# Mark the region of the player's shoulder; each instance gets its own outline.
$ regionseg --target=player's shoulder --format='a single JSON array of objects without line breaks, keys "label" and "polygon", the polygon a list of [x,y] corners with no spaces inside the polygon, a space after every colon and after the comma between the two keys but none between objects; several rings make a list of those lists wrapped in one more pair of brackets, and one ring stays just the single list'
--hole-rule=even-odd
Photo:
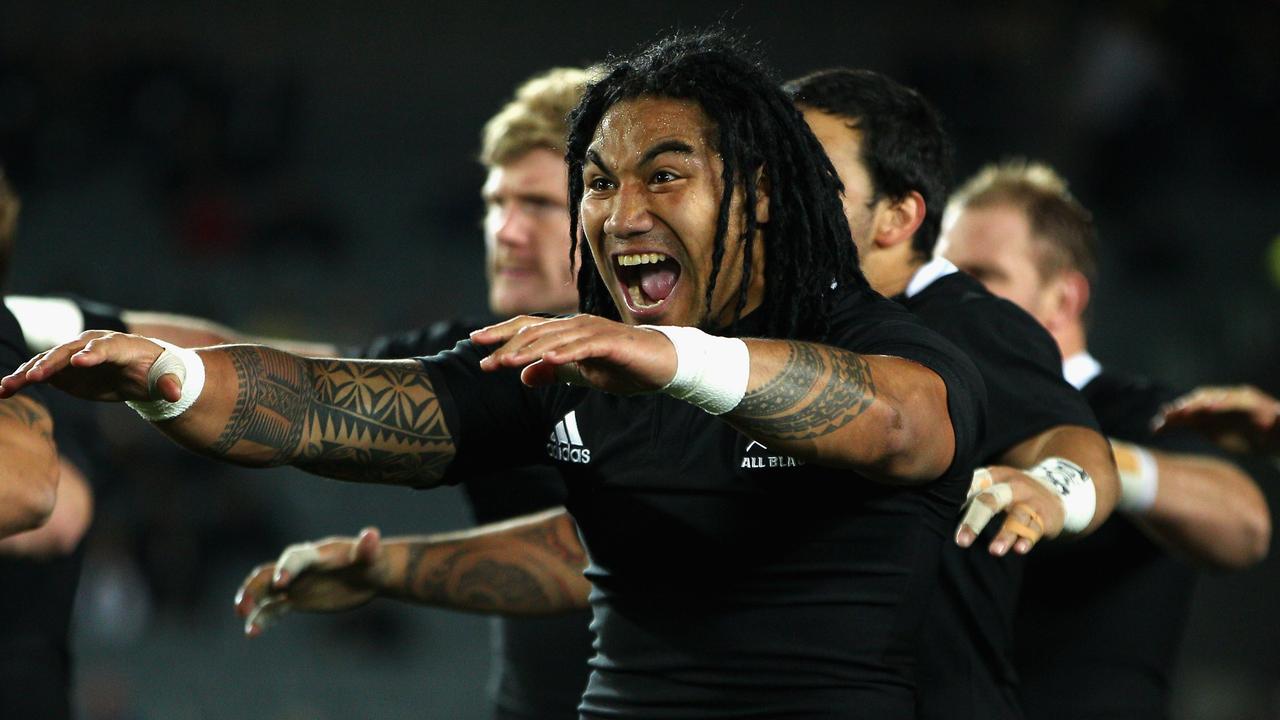
[{"label": "player's shoulder", "polygon": [[1103,429],[1109,435],[1132,441],[1138,441],[1150,435],[1152,421],[1162,405],[1177,397],[1179,393],[1171,386],[1151,378],[1123,371],[1104,368],[1099,374],[1083,387],[1082,391]]}]

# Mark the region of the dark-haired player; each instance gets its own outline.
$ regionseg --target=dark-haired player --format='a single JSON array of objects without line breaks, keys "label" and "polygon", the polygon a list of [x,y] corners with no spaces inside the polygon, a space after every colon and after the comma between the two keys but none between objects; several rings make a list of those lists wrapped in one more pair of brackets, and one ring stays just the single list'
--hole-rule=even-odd
[{"label": "dark-haired player", "polygon": [[1013,162],[987,167],[959,189],[950,201],[939,250],[944,256],[1032,314],[1055,338],[1064,356],[1063,375],[1083,393],[1112,443],[1121,474],[1122,491],[1116,514],[1093,535],[1076,543],[1044,548],[1029,559],[1015,627],[1020,693],[1029,718],[1166,718],[1172,666],[1186,622],[1194,579],[1193,568],[1178,556],[1217,568],[1243,568],[1263,558],[1269,545],[1270,517],[1264,498],[1250,477],[1232,464],[1213,456],[1211,445],[1185,434],[1153,435],[1150,424],[1163,403],[1176,395],[1165,387],[1103,368],[1087,351],[1085,315],[1097,266],[1092,218],[1053,171],[1045,165]]},{"label": "dark-haired player", "polygon": [[51,351],[4,380],[4,395],[32,382],[50,381],[82,397],[129,401],[169,436],[198,451],[253,466],[285,463],[344,479],[429,486],[474,472],[548,459],[567,477],[568,502],[589,552],[597,654],[581,710],[587,717],[912,717],[916,711],[909,662],[940,552],[968,483],[983,410],[982,382],[966,358],[899,307],[871,292],[858,270],[832,167],[788,99],[759,67],[721,37],[703,35],[663,40],[611,65],[572,114],[569,141],[571,204],[592,260],[578,274],[582,305],[593,313],[557,320],[523,317],[484,330],[453,351],[418,361],[309,360],[251,345],[193,352],[163,348],[142,337],[94,334]]},{"label": "dark-haired player", "polygon": [[[1043,533],[1052,538],[1064,524],[1058,496],[1027,478],[1059,464],[1078,465],[1097,481],[1098,507],[1089,518],[1068,518],[1067,529],[1076,534],[1100,525],[1114,501],[1115,473],[1109,450],[1084,399],[1060,375],[1061,358],[1051,337],[1026,312],[995,296],[943,259],[931,259],[949,187],[951,148],[935,110],[920,94],[872,71],[839,69],[817,72],[786,84],[843,180],[845,208],[864,272],[875,289],[902,302],[915,315],[963,349],[977,365],[988,391],[986,434],[978,459],[993,479],[1009,484],[1006,496],[997,498],[998,484],[972,500],[980,519],[1004,506],[977,507],[986,498],[1002,499],[1009,507],[1003,527],[989,539],[991,554],[948,545],[944,550],[940,582],[919,650],[920,716],[924,718],[1020,718],[1012,662],[1012,621],[1022,563],[1004,556],[1010,549],[1025,554]],[[970,514],[958,537],[965,546],[976,540]],[[1041,521],[1053,513],[1050,529]],[[1077,494],[1095,489],[1073,488]]]}]

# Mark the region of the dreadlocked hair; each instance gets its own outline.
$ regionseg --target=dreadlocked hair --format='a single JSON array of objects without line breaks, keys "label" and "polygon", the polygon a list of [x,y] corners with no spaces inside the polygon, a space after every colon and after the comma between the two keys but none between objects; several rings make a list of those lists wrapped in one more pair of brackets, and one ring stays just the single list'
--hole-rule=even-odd
[{"label": "dreadlocked hair", "polygon": [[[583,172],[587,150],[605,113],[616,103],[641,96],[694,101],[715,126],[708,135],[723,164],[723,189],[716,222],[711,271],[704,302],[709,310],[725,251],[733,194],[738,187],[743,191],[744,231],[735,241],[743,244],[742,279],[728,332],[733,333],[745,307],[753,273],[752,248],[757,229],[763,229],[765,270],[761,333],[776,338],[818,338],[827,332],[834,287],[865,287],[840,199],[841,185],[835,170],[795,106],[753,52],[746,51],[741,40],[721,30],[667,36],[627,56],[611,58],[570,115],[567,148],[573,259],[579,241],[586,245],[578,281],[581,311],[614,319],[621,318],[596,265],[589,259],[590,247],[580,229],[579,206],[584,191]],[[755,178],[760,171],[769,190],[769,223],[758,227],[754,213],[757,197]]]}]

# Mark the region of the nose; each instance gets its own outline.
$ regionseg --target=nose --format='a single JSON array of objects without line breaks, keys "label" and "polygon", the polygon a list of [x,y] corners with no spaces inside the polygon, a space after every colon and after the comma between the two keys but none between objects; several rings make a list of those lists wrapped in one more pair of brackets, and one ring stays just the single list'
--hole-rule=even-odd
[{"label": "nose", "polygon": [[617,238],[628,238],[649,232],[653,227],[653,218],[648,207],[648,195],[642,187],[623,183],[612,199],[610,212],[603,226],[604,233]]},{"label": "nose", "polygon": [[519,203],[513,202],[493,211],[499,213],[497,220],[497,228],[494,234],[495,239],[501,244],[508,245],[520,245],[527,244],[530,240],[530,230],[527,213],[522,210]]}]

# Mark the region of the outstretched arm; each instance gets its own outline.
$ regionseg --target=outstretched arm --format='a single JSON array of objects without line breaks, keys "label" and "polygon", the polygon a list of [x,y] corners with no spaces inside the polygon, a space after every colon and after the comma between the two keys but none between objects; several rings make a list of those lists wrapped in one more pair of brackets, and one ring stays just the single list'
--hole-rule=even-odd
[{"label": "outstretched arm", "polygon": [[1140,495],[1143,499],[1121,503],[1130,515],[1155,541],[1173,552],[1208,568],[1226,570],[1244,569],[1262,560],[1268,552],[1271,532],[1270,513],[1264,496],[1252,478],[1234,464],[1210,456],[1165,452],[1118,441],[1111,441],[1126,487],[1126,495]]},{"label": "outstretched arm", "polygon": [[[818,344],[793,341],[749,339],[745,341],[749,365],[740,401],[722,415],[727,421],[772,449],[820,464],[850,468],[881,481],[904,484],[929,481],[941,475],[951,463],[956,448],[944,381],[934,372],[914,362],[895,357],[864,355]],[[568,319],[517,318],[471,334],[474,342],[501,346],[480,363],[487,370],[522,366],[525,383],[542,384],[566,380],[620,395],[662,391],[678,373],[678,354],[672,341],[656,330],[630,326],[593,316],[581,315]]]},{"label": "outstretched arm", "polygon": [[0,400],[0,538],[39,527],[47,521],[54,508],[58,481],[58,458],[53,436],[53,423],[45,407],[34,399],[23,396]]},{"label": "outstretched arm", "polygon": [[1280,401],[1255,387],[1246,385],[1233,387],[1201,387],[1167,405],[1156,420],[1159,430],[1186,428],[1201,432],[1222,448],[1230,452],[1250,452],[1280,456]]},{"label": "outstretched arm", "polygon": [[[454,444],[428,375],[416,361],[355,361],[307,359],[261,346],[228,346],[198,351],[205,374],[204,388],[192,406],[176,418],[156,423],[158,428],[189,449],[240,464],[255,466],[291,464],[311,472],[346,480],[422,486],[437,483],[454,454]],[[0,396],[7,396],[30,383],[49,382],[80,398],[108,401],[146,401],[157,395],[173,403],[182,396],[181,380],[171,373],[149,381],[148,374],[164,349],[147,338],[120,334],[92,332],[30,360],[0,382]]]},{"label": "outstretched arm", "polygon": [[377,596],[476,613],[525,616],[551,614],[586,608],[590,585],[581,574],[587,562],[572,520],[562,508],[463,532],[382,540],[376,528],[368,528],[355,538],[333,538],[288,547],[276,562],[260,566],[249,574],[236,596],[236,613],[245,619],[245,633],[255,637],[285,611],[334,612],[359,607]]}]

